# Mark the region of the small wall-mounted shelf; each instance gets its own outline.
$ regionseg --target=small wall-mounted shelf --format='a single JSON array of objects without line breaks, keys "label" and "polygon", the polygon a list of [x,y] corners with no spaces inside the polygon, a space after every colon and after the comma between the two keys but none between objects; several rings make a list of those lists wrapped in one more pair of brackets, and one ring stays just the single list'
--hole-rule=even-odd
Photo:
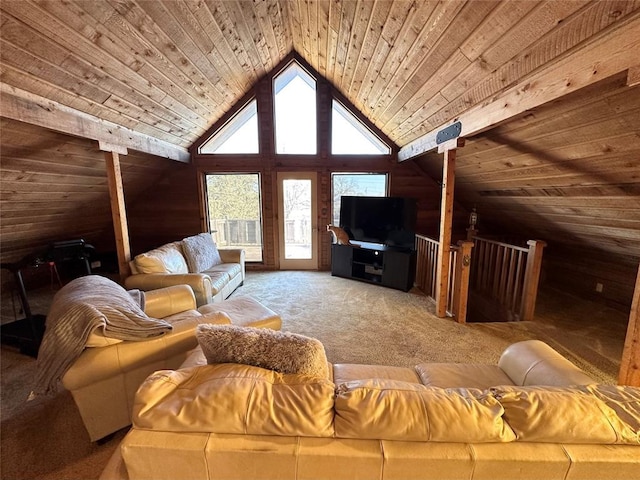
[{"label": "small wall-mounted shelf", "polygon": [[407,291],[413,287],[415,272],[415,251],[365,242],[354,242],[354,245],[332,245],[332,275],[359,280],[401,290]]}]

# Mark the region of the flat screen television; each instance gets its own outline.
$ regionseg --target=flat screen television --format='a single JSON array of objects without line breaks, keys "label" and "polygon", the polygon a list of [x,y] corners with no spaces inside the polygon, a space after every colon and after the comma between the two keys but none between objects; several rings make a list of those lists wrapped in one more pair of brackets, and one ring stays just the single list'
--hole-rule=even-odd
[{"label": "flat screen television", "polygon": [[341,196],[340,225],[349,235],[351,240],[374,243],[413,250],[415,243],[415,232],[417,207],[415,199],[398,197]]}]

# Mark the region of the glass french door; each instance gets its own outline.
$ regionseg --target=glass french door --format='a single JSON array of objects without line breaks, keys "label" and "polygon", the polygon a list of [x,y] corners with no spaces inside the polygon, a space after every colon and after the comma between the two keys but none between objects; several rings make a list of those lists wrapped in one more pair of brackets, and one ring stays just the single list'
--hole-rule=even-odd
[{"label": "glass french door", "polygon": [[278,184],[279,255],[280,269],[287,270],[297,269],[301,270],[318,268],[317,186],[317,174],[313,172],[279,172],[277,176]]}]

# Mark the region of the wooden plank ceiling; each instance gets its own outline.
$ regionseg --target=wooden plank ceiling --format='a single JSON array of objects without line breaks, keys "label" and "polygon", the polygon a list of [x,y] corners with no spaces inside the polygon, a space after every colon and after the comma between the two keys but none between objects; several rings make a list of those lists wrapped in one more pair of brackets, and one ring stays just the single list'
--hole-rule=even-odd
[{"label": "wooden plank ceiling", "polygon": [[180,147],[188,147],[291,51],[296,51],[398,145],[403,146],[520,81],[543,66],[562,57],[621,22],[637,21],[639,2],[631,0],[590,1],[586,0],[511,1],[483,0],[414,1],[354,0],[342,1],[308,0],[223,1],[185,0],[84,0],[72,1],[22,0],[1,2],[0,82]]},{"label": "wooden plank ceiling", "polygon": [[[469,111],[487,105],[518,85],[530,95],[546,89],[530,79],[615,33],[637,43],[640,30],[640,0],[450,0],[444,1],[326,0],[8,0],[0,2],[0,89],[5,117],[11,118],[7,94],[23,102],[13,103],[36,118],[47,114],[71,125],[74,111],[81,112],[76,123],[109,133],[114,126],[143,136],[123,159],[129,198],[145,190],[171,166],[158,158],[166,145],[175,147],[179,158],[191,144],[294,50],[401,148]],[[467,210],[476,205],[484,222],[493,223],[495,230],[572,246],[603,249],[636,262],[640,256],[639,193],[640,175],[640,96],[638,67],[519,116],[469,140],[458,156],[456,198]],[[46,133],[5,119],[2,124],[2,256],[14,245],[14,257],[45,241],[74,233],[74,216],[81,216],[97,191],[106,194],[102,155],[87,152],[95,143]],[[413,161],[435,180],[441,176],[441,157],[431,154]],[[50,192],[52,207],[37,212],[29,205],[34,192]],[[110,225],[106,209],[95,223],[77,234],[87,235]],[[26,231],[16,232],[26,222],[30,230],[43,229],[51,234],[24,242]],[[569,71],[563,80],[570,84],[575,72]],[[135,154],[135,150],[147,151],[156,157]],[[56,103],[36,102],[37,97]],[[596,60],[592,74],[599,72]]]}]

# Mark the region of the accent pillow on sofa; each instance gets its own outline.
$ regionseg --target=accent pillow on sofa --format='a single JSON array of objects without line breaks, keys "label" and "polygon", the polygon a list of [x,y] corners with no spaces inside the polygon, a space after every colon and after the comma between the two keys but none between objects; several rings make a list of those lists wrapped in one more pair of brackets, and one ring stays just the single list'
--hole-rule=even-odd
[{"label": "accent pillow on sofa", "polygon": [[214,266],[221,264],[222,261],[216,245],[210,233],[202,233],[197,235],[185,238],[182,241],[183,251],[190,273],[199,273],[205,271]]},{"label": "accent pillow on sofa", "polygon": [[223,325],[202,324],[197,327],[196,334],[197,339],[209,364],[230,363],[237,363],[255,366],[287,374],[299,374],[322,378],[329,378],[329,372],[324,347],[321,342],[315,339],[296,334],[268,329]]}]

